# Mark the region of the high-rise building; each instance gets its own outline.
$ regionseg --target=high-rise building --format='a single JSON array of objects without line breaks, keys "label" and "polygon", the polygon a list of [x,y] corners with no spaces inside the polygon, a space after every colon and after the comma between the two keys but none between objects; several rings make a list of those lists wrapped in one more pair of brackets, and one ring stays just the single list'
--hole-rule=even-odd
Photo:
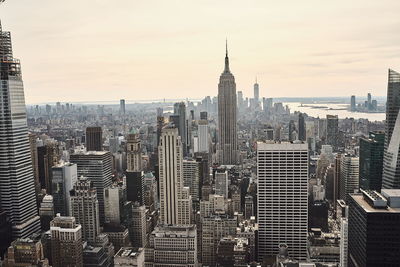
[{"label": "high-rise building", "polygon": [[351,98],[350,110],[354,112],[355,110],[356,112],[356,96],[354,95],[352,95]]},{"label": "high-rise building", "polygon": [[200,162],[197,161],[192,159],[186,159],[188,160],[183,160],[183,180],[184,186],[190,188],[190,194],[192,198],[193,201],[199,201],[200,197],[200,192],[199,188],[200,180]]},{"label": "high-rise building", "polygon": [[126,187],[123,185],[113,185],[104,189],[104,199],[105,219],[105,223],[118,225],[123,223],[125,220],[122,215],[124,211],[124,207],[126,200],[125,196],[126,192]]},{"label": "high-rise building", "polygon": [[258,104],[259,100],[259,85],[257,81],[257,78],[256,81],[254,85],[254,99]]},{"label": "high-rise building", "polygon": [[296,134],[296,128],[294,120],[290,120],[288,127],[288,137],[289,141],[294,141],[298,138],[295,138]]},{"label": "high-rise building", "polygon": [[360,194],[351,194],[349,198],[348,233],[348,256],[349,266],[394,266],[399,265],[400,255],[400,190],[386,189],[382,189],[382,194],[375,191],[367,190],[362,190]]},{"label": "high-rise building", "polygon": [[195,225],[182,226],[160,225],[155,228],[155,229],[150,236],[149,246],[144,249],[146,250],[145,257],[145,267],[153,267],[160,266],[167,267],[182,266],[199,267],[197,256],[198,251],[197,246],[197,230]]},{"label": "high-rise building", "polygon": [[11,243],[12,239],[11,230],[11,223],[8,217],[7,216],[6,212],[0,209],[0,237],[1,235],[0,244],[0,260],[3,259],[3,256],[7,249]]},{"label": "high-rise building", "polygon": [[[386,117],[384,158],[384,163],[382,181],[382,188],[390,189],[396,188],[396,189],[400,188],[400,160],[399,156],[400,148],[400,119],[398,115],[400,111],[400,101],[398,100],[400,97],[400,73],[390,69],[389,68],[388,77],[387,101],[386,108]],[[396,129],[396,124],[398,125],[397,130]]]},{"label": "high-rise building", "polygon": [[52,267],[82,267],[83,265],[82,229],[81,225],[77,224],[75,217],[66,217],[58,215],[50,222],[51,244],[51,249]]},{"label": "high-rise building", "polygon": [[63,162],[53,167],[52,168],[52,192],[54,207],[55,214],[59,213],[63,216],[69,216],[70,214],[71,207],[69,195],[69,191],[72,190],[73,186],[77,180],[77,165],[72,163],[67,163]]},{"label": "high-rise building", "polygon": [[359,184],[361,189],[368,190],[374,190],[380,192],[382,185],[383,159],[384,149],[384,145],[385,133],[382,131],[375,131],[369,133],[369,138],[360,138],[360,146],[359,173]]},{"label": "high-rise building", "polygon": [[120,102],[120,109],[119,111],[121,115],[125,115],[126,112],[125,107],[125,99],[121,99]]},{"label": "high-rise building", "polygon": [[160,197],[160,222],[167,224],[190,224],[192,200],[189,192],[189,188],[183,186],[183,153],[181,139],[178,133],[178,128],[165,127],[162,131],[159,147],[159,175]]},{"label": "high-rise building", "polygon": [[348,218],[345,217],[340,219],[340,263],[340,267],[348,267]]},{"label": "high-rise building", "polygon": [[102,137],[102,128],[100,127],[87,127],[86,130],[86,150],[89,151],[101,151],[103,150],[102,147],[103,142]]},{"label": "high-rise building", "polygon": [[127,193],[127,197],[128,201],[137,202],[143,205],[144,184],[143,180],[142,163],[142,151],[141,142],[138,134],[136,131],[132,131],[128,136],[126,145],[127,149],[127,166],[126,175]]},{"label": "high-rise building", "polygon": [[69,156],[71,163],[77,164],[78,177],[82,176],[93,182],[93,185],[97,191],[97,197],[99,204],[99,211],[100,221],[103,225],[105,219],[104,204],[104,189],[112,185],[112,154],[108,151],[79,151]]},{"label": "high-rise building", "polygon": [[39,210],[39,214],[41,222],[41,227],[43,231],[48,231],[50,228],[50,223],[53,219],[55,215],[54,210],[53,197],[50,195],[45,195],[40,205]]},{"label": "high-rise building", "polygon": [[174,103],[174,115],[177,116],[177,121],[175,121],[175,127],[178,128],[178,132],[181,139],[183,152],[184,154],[182,155],[186,156],[188,152],[189,139],[188,138],[188,126],[186,116],[186,106],[184,102]]},{"label": "high-rise building", "polygon": [[307,144],[301,143],[257,143],[257,171],[258,181],[257,204],[257,212],[259,228],[258,249],[259,260],[274,257],[278,252],[278,245],[285,242],[289,247],[289,255],[294,258],[300,260],[306,259],[307,255],[308,213],[308,149]]},{"label": "high-rise building", "polygon": [[303,113],[299,113],[298,118],[298,127],[299,131],[298,134],[298,139],[302,141],[306,141],[306,127],[304,118],[304,114]]},{"label": "high-rise building", "polygon": [[52,174],[51,169],[55,164],[57,162],[56,147],[55,143],[51,142],[50,142],[37,146],[38,164],[39,181],[42,189],[46,189],[46,193],[51,194],[52,194]]},{"label": "high-rise building", "polygon": [[215,194],[223,196],[226,200],[228,197],[228,171],[225,169],[217,169],[215,173]]},{"label": "high-rise building", "polygon": [[40,194],[41,188],[39,177],[39,173],[38,156],[38,151],[37,146],[36,135],[34,134],[29,133],[29,137],[30,149],[32,161],[33,168],[33,172],[35,184],[35,188],[36,196],[39,201],[38,196]]},{"label": "high-rise building", "polygon": [[354,191],[359,189],[359,158],[355,156],[349,155],[348,154],[342,156],[341,160],[339,189],[339,193],[340,199],[347,201],[350,193],[354,193]]},{"label": "high-rise building", "polygon": [[147,228],[146,207],[143,205],[138,204],[137,202],[132,205],[132,216],[131,223],[129,227],[129,232],[131,243],[133,247],[145,247],[147,244]]},{"label": "high-rise building", "polygon": [[200,120],[198,123],[198,139],[199,137],[198,146],[198,152],[204,153],[208,153],[210,152],[209,143],[210,145],[209,134],[209,128],[208,121],[206,120]]},{"label": "high-rise building", "polygon": [[202,260],[203,266],[215,266],[217,258],[217,250],[219,241],[224,237],[229,236],[234,236],[236,233],[237,220],[233,217],[231,217],[225,214],[221,214],[219,215],[211,215],[207,217],[202,218],[202,238],[201,242],[202,246]]},{"label": "high-rise building", "polygon": [[233,165],[238,163],[239,157],[238,145],[237,128],[237,114],[236,91],[236,86],[234,77],[230,71],[229,65],[228,51],[226,47],[225,68],[220,77],[218,88],[218,123],[217,158],[219,163],[225,165]]},{"label": "high-rise building", "polygon": [[[326,144],[331,145],[332,147],[335,151],[338,150],[338,141],[339,135],[338,120],[338,116],[336,115],[327,115],[326,122]],[[290,250],[290,245],[289,248]]]},{"label": "high-rise building", "polygon": [[0,89],[0,167],[0,209],[5,211],[12,224],[13,238],[27,237],[32,234],[40,231],[40,219],[37,213],[37,204],[36,200],[33,169],[27,125],[26,109],[24,97],[24,90],[19,59],[13,58],[11,39],[11,32],[3,31],[0,24]]},{"label": "high-rise building", "polygon": [[85,178],[80,177],[70,192],[71,204],[71,215],[76,218],[76,222],[82,226],[82,236],[84,240],[90,243],[95,243],[97,237],[100,232],[99,209],[99,204],[98,202],[96,189],[93,187],[93,183],[89,180]]}]

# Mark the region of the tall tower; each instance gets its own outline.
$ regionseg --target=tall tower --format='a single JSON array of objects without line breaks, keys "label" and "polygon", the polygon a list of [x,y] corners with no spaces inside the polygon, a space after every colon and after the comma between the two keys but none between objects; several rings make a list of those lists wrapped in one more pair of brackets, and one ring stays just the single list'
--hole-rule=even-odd
[{"label": "tall tower", "polygon": [[25,238],[36,232],[40,232],[40,219],[37,213],[37,205],[35,193],[34,176],[27,125],[26,110],[24,96],[24,90],[19,60],[13,57],[10,32],[3,31],[0,23],[0,126],[0,209],[5,211],[12,224],[13,238]]},{"label": "tall tower", "polygon": [[388,80],[386,119],[385,138],[384,157],[382,181],[382,188],[389,189],[400,189],[400,161],[399,157],[400,147],[400,119],[398,115],[400,110],[400,73],[396,72],[393,70],[389,69]]},{"label": "tall tower", "polygon": [[301,143],[257,143],[257,163],[258,189],[257,195],[259,232],[258,247],[259,260],[274,257],[278,252],[278,245],[284,243],[288,245],[289,249],[289,256],[299,260],[305,260],[307,256],[308,212],[308,148],[307,144]]},{"label": "tall tower", "polygon": [[326,143],[329,145],[331,145],[334,151],[337,151],[338,147],[339,127],[338,129],[338,116],[336,115],[327,115],[326,122],[327,120],[326,133]]},{"label": "tall tower", "polygon": [[102,151],[102,128],[100,127],[87,127],[86,130],[86,147],[87,151]]},{"label": "tall tower", "polygon": [[127,195],[127,201],[138,202],[143,205],[143,196],[144,192],[143,188],[144,186],[142,168],[142,151],[141,142],[138,133],[135,131],[130,131],[132,132],[128,135],[126,147],[127,151],[127,169],[126,173]]},{"label": "tall tower", "polygon": [[257,81],[257,77],[256,80],[256,81],[254,85],[254,99],[258,104],[259,98],[259,85]]},{"label": "tall tower", "polygon": [[189,188],[184,187],[183,178],[183,170],[182,145],[177,128],[164,128],[160,139],[159,150],[159,173],[160,195],[160,222],[168,224],[190,224],[191,204],[191,198]]},{"label": "tall tower", "polygon": [[225,165],[233,165],[238,163],[239,153],[238,149],[237,128],[237,111],[236,86],[234,77],[230,71],[229,66],[228,50],[226,45],[225,67],[223,72],[220,77],[218,88],[218,134],[217,155],[219,163]]},{"label": "tall tower", "polygon": [[188,137],[188,126],[186,118],[186,106],[184,102],[174,103],[174,115],[177,116],[176,119],[176,123],[175,127],[179,128],[178,129],[179,135],[181,138],[184,156],[188,155],[188,146],[189,142]]},{"label": "tall tower", "polygon": [[298,120],[298,127],[299,131],[298,135],[298,139],[302,141],[306,141],[306,127],[305,122],[304,115],[303,113],[299,113]]},{"label": "tall tower", "polygon": [[341,168],[340,166],[341,171],[339,185],[339,193],[340,199],[347,201],[349,198],[349,194],[354,193],[354,189],[355,190],[359,188],[359,158],[354,156],[348,155],[343,155],[341,159]]}]

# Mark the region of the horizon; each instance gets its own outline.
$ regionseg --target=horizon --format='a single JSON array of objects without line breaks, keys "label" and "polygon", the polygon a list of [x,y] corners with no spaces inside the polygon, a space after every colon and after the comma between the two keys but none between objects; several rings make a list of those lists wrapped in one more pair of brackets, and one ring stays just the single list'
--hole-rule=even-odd
[{"label": "horizon", "polygon": [[251,5],[244,5],[237,1],[205,2],[199,3],[171,1],[154,5],[147,3],[123,0],[118,3],[101,0],[89,3],[75,0],[55,3],[49,0],[42,1],[42,9],[34,8],[37,4],[27,0],[5,2],[0,7],[3,29],[12,33],[14,57],[21,60],[27,103],[59,102],[61,93],[65,102],[90,101],[95,96],[98,101],[121,98],[134,100],[151,99],[156,94],[158,99],[169,98],[182,95],[194,98],[217,94],[218,77],[222,71],[225,51],[225,38],[227,38],[232,72],[236,79],[237,91],[243,91],[245,96],[252,96],[252,88],[256,76],[260,85],[260,96],[270,97],[302,95],[306,97],[313,97],[317,91],[320,97],[351,95],[385,95],[387,90],[387,68],[397,69],[400,53],[395,45],[400,39],[395,33],[400,23],[400,19],[396,12],[400,7],[398,1],[356,1],[349,3],[323,3],[316,1],[290,4],[253,1]]}]

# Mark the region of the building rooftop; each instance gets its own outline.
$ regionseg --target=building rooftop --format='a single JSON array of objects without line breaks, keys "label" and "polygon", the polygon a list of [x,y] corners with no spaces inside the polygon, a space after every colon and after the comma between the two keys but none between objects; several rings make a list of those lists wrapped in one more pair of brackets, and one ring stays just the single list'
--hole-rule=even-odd
[{"label": "building rooftop", "polygon": [[368,213],[400,213],[400,208],[393,208],[389,206],[388,206],[385,208],[376,208],[372,206],[371,205],[364,197],[362,194],[350,194],[350,197],[355,201]]},{"label": "building rooftop", "polygon": [[123,247],[115,254],[114,258],[115,257],[121,257],[128,258],[128,257],[132,259],[132,258],[136,258],[143,252],[143,248],[124,247]]}]

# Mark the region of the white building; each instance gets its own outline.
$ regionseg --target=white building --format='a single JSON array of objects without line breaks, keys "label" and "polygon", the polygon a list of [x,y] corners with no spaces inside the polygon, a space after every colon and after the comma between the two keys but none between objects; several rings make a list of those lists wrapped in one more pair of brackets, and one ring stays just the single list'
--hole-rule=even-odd
[{"label": "white building", "polygon": [[183,185],[183,153],[181,139],[176,128],[163,128],[158,149],[159,153],[159,174],[160,196],[160,222],[167,224],[176,224],[185,225],[190,224],[191,207],[192,207],[189,189]]},{"label": "white building", "polygon": [[259,234],[258,243],[259,253],[259,261],[266,257],[275,257],[279,251],[279,244],[283,243],[288,245],[289,249],[289,256],[299,260],[305,260],[307,255],[308,213],[308,151],[307,144],[299,143],[263,143],[259,142],[257,146],[258,204],[258,216]]},{"label": "white building", "polygon": [[200,152],[204,152],[208,153],[209,151],[209,144],[210,140],[209,135],[209,130],[208,121],[206,120],[200,120],[198,123],[198,151]]},{"label": "white building", "polygon": [[347,267],[348,265],[348,219],[346,218],[341,218],[340,239],[340,267]]},{"label": "white building", "polygon": [[359,190],[359,158],[354,156],[347,155],[343,155],[341,159],[341,167],[339,187],[339,195],[341,199],[347,201],[349,194],[354,193],[354,190]]}]

